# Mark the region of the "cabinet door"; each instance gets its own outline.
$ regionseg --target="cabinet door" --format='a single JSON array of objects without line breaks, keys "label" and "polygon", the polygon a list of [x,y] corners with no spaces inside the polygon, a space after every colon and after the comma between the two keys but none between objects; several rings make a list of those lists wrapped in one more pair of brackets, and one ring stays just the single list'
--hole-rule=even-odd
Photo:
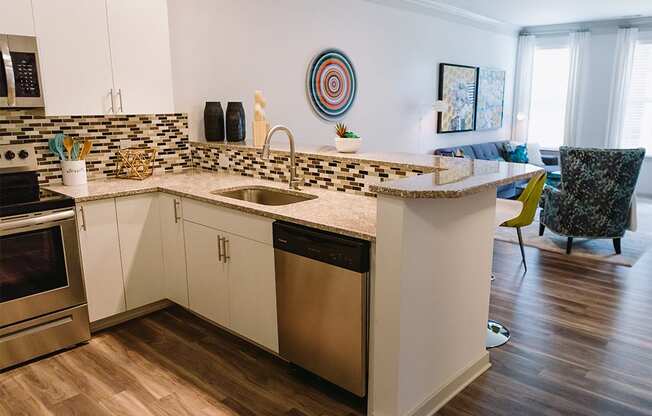
[{"label": "cabinet door", "polygon": [[167,298],[184,307],[188,307],[188,289],[186,273],[186,264],[181,200],[182,198],[162,193],[159,196],[159,204],[161,220],[161,236],[165,282],[165,294]]},{"label": "cabinet door", "polygon": [[227,237],[226,249],[228,257],[230,324],[229,328],[235,332],[273,351],[278,352],[277,312],[276,301],[274,251],[273,246],[230,234]]},{"label": "cabinet door", "polygon": [[144,194],[128,197],[117,198],[116,203],[121,255],[122,259],[127,309],[134,309],[161,300],[165,298],[164,272],[161,242],[160,221],[158,206],[158,194]]},{"label": "cabinet door", "polygon": [[167,4],[167,0],[107,0],[108,23],[115,87],[119,94],[115,100],[119,112],[130,114],[153,113],[173,113],[172,79]]},{"label": "cabinet door", "polygon": [[126,307],[116,213],[115,199],[108,199],[83,203],[77,206],[77,223],[79,228],[80,244],[90,320],[93,322],[125,311]]},{"label": "cabinet door", "polygon": [[0,0],[0,33],[13,35],[34,36],[34,27],[32,13],[32,6],[30,0]]},{"label": "cabinet door", "polygon": [[219,258],[218,239],[218,232],[213,229],[184,220],[184,228],[187,265],[189,308],[193,311],[225,327],[229,327],[229,299],[226,266]]},{"label": "cabinet door", "polygon": [[111,101],[110,91],[113,87],[106,13],[106,5],[104,0],[32,0],[33,6],[34,22],[38,45],[46,111],[47,115],[89,115],[110,113]]}]

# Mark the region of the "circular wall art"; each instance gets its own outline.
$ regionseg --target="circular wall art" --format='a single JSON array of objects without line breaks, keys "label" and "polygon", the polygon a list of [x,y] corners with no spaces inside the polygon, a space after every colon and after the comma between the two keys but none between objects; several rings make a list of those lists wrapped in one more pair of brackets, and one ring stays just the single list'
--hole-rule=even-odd
[{"label": "circular wall art", "polygon": [[356,74],[350,59],[341,51],[334,49],[328,49],[318,54],[310,63],[307,75],[307,91],[309,100],[316,113],[321,117],[329,121],[341,118],[351,107],[355,99],[357,88]]}]

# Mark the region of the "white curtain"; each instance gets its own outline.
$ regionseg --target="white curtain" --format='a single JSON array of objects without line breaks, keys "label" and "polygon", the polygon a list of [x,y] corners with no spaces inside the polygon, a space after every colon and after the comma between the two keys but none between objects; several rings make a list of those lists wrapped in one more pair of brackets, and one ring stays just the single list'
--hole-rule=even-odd
[{"label": "white curtain", "polygon": [[565,115],[565,121],[564,144],[567,146],[579,146],[580,139],[582,128],[582,118],[581,109],[582,96],[586,83],[591,36],[587,30],[582,32],[571,32],[569,36],[569,75],[567,95]]},{"label": "white curtain", "polygon": [[622,28],[618,30],[616,44],[616,53],[613,72],[609,102],[609,108],[607,124],[607,133],[605,143],[605,147],[610,148],[617,148],[621,147],[624,122],[626,107],[626,101],[630,83],[633,65],[635,48],[638,37],[638,28]]},{"label": "white curtain", "polygon": [[533,35],[520,35],[518,41],[516,71],[513,108],[511,137],[513,141],[526,142],[528,135],[528,126],[531,101],[532,79],[534,60],[534,56],[536,45],[536,37]]}]

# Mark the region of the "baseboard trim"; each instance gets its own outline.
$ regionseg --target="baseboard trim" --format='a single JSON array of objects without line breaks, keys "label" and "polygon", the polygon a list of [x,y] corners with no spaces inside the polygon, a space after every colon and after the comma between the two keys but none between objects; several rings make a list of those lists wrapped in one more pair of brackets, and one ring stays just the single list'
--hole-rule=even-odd
[{"label": "baseboard trim", "polygon": [[432,416],[454,397],[478,377],[491,367],[489,352],[487,351],[481,358],[462,371],[441,389],[430,396],[415,408],[406,414],[409,416]]},{"label": "baseboard trim", "polygon": [[165,299],[131,310],[97,321],[91,323],[90,326],[91,332],[94,333],[120,324],[152,313],[176,304],[168,299]]}]

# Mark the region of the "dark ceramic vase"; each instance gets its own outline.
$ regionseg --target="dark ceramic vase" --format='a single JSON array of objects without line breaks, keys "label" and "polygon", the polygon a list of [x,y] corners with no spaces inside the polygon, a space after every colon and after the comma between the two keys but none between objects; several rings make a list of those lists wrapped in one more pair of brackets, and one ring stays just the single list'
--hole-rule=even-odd
[{"label": "dark ceramic vase", "polygon": [[245,114],[242,102],[229,102],[227,106],[226,115],[226,139],[230,142],[237,142],[244,141],[246,137],[246,129]]},{"label": "dark ceramic vase", "polygon": [[220,102],[206,102],[204,112],[204,117],[205,137],[207,141],[224,141],[225,135],[224,125],[225,127],[224,113],[222,108]]}]

